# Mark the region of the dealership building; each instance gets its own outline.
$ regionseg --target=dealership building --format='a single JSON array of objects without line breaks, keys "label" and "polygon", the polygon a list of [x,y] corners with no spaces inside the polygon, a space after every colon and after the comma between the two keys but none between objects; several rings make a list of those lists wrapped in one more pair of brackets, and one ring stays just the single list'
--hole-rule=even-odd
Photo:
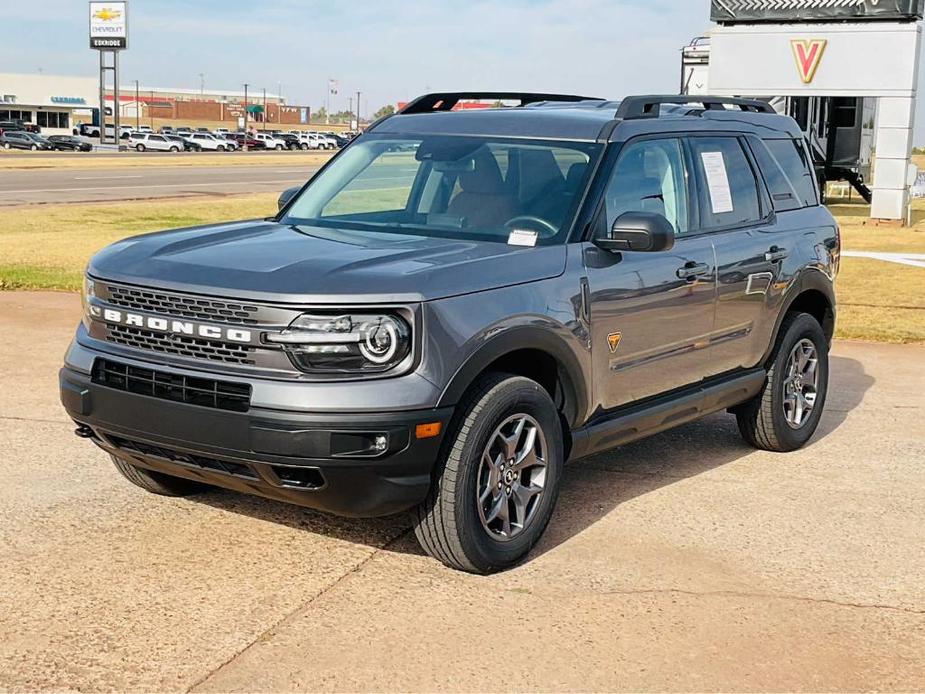
[{"label": "dealership building", "polygon": [[98,105],[98,82],[96,77],[57,76],[40,74],[16,74],[0,73],[0,120],[22,120],[40,126],[43,134],[70,134],[73,127],[79,122],[91,122]]}]

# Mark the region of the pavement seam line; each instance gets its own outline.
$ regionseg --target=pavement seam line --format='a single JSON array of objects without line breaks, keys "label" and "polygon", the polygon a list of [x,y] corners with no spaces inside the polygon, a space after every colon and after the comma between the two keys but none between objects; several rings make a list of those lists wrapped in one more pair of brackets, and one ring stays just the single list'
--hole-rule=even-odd
[{"label": "pavement seam line", "polygon": [[847,602],[826,598],[815,598],[797,595],[724,590],[712,591],[693,591],[675,588],[654,589],[617,590],[606,591],[602,594],[611,595],[640,595],[675,594],[693,597],[724,597],[763,598],[829,605],[850,608],[887,610],[916,615],[925,615],[925,609],[904,608],[899,606],[875,603],[857,603]]},{"label": "pavement seam line", "polygon": [[0,420],[30,422],[56,424],[63,424],[68,425],[73,423],[68,420],[58,420],[48,419],[29,417],[7,416],[0,415]]},{"label": "pavement seam line", "polygon": [[185,690],[190,693],[206,682],[213,676],[251,649],[255,645],[265,641],[279,628],[291,620],[305,613],[315,601],[322,597],[342,583],[346,579],[362,570],[366,565],[382,552],[386,551],[397,542],[411,533],[411,529],[406,529],[389,539],[351,567],[336,579],[291,611],[285,614],[265,629],[242,648],[193,683]]}]

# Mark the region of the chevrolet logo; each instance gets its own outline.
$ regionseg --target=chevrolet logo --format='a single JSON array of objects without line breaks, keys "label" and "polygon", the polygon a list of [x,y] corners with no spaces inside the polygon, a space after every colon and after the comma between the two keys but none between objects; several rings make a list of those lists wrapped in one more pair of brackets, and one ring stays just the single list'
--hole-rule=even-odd
[{"label": "chevrolet logo", "polygon": [[93,18],[106,22],[115,21],[121,17],[121,11],[116,10],[109,8],[102,8],[93,14]]}]

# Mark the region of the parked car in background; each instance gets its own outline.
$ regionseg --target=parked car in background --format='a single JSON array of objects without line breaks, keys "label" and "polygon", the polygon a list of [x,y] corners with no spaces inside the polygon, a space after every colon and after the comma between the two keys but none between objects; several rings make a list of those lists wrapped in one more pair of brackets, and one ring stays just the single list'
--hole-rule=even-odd
[{"label": "parked car in background", "polygon": [[144,133],[136,132],[131,134],[129,145],[140,152],[148,150],[178,152],[185,148],[181,137],[181,142],[177,142],[168,138],[172,136],[156,133]]},{"label": "parked car in background", "polygon": [[312,149],[313,150],[322,149],[321,140],[312,133],[302,132],[298,135],[300,142],[300,148],[304,150]]},{"label": "parked car in background", "polygon": [[346,146],[351,140],[351,138],[340,135],[332,136],[336,143],[338,148],[342,148]]},{"label": "parked car in background", "polygon": [[226,139],[217,137],[209,132],[195,132],[187,138],[191,142],[199,147],[200,150],[219,151],[227,151],[230,145]]},{"label": "parked car in background", "polygon": [[177,133],[172,135],[164,135],[167,139],[177,143],[182,146],[183,151],[201,151],[201,146],[190,139],[191,135]]},{"label": "parked car in background", "polygon": [[268,149],[282,150],[287,148],[287,144],[285,140],[280,139],[271,134],[263,132],[260,132],[255,135],[255,139],[263,141]]},{"label": "parked car in background", "polygon": [[224,143],[230,151],[235,151],[240,149],[240,144],[236,140],[231,137],[231,133],[224,133],[226,134],[216,135],[217,139],[218,139]]},{"label": "parked car in background", "polygon": [[5,149],[42,150],[50,150],[54,149],[52,143],[42,136],[31,132],[10,130],[12,131],[4,131],[0,138],[0,145]]},{"label": "parked car in background", "polygon": [[230,130],[227,128],[216,128],[211,132],[217,136],[223,137],[230,133]]},{"label": "parked car in background", "polygon": [[192,128],[185,126],[181,126],[176,129],[174,134],[184,136],[192,133]]},{"label": "parked car in background", "polygon": [[150,133],[154,132],[153,128],[151,126],[145,125],[140,125],[139,127],[134,130],[138,132]]},{"label": "parked car in background", "polygon": [[210,132],[209,128],[205,127],[197,127],[194,132],[204,133],[202,132],[206,133]]},{"label": "parked car in background", "polygon": [[0,130],[20,130],[37,134],[41,133],[41,128],[33,123],[19,119],[10,119],[12,120],[0,121]]},{"label": "parked car in background", "polygon": [[74,151],[87,152],[92,151],[93,147],[91,143],[86,140],[72,136],[64,135],[53,135],[46,138],[52,143],[54,150],[65,151]]},{"label": "parked car in background", "polygon": [[288,150],[296,150],[300,149],[302,143],[297,136],[290,133],[279,133],[274,136],[284,141]]},{"label": "parked car in background", "polygon": [[249,150],[265,150],[267,146],[266,142],[254,138],[246,135],[243,133],[231,133],[227,137],[233,140],[241,150],[246,145]]},{"label": "parked car in background", "polygon": [[163,126],[159,128],[159,133],[162,134],[172,134],[176,131],[175,130],[172,126]]}]

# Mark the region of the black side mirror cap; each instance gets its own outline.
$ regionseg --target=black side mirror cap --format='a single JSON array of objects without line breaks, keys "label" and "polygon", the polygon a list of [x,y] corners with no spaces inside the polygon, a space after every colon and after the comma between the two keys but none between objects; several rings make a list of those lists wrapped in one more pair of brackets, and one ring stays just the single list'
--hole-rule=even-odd
[{"label": "black side mirror cap", "polygon": [[301,185],[284,190],[278,198],[278,210],[282,210],[290,201],[301,189]]},{"label": "black side mirror cap", "polygon": [[649,212],[626,212],[616,219],[611,229],[608,237],[594,239],[593,243],[602,249],[615,252],[629,251],[644,252],[655,252],[669,250],[673,247],[675,239],[675,231],[671,223],[663,215]]}]

